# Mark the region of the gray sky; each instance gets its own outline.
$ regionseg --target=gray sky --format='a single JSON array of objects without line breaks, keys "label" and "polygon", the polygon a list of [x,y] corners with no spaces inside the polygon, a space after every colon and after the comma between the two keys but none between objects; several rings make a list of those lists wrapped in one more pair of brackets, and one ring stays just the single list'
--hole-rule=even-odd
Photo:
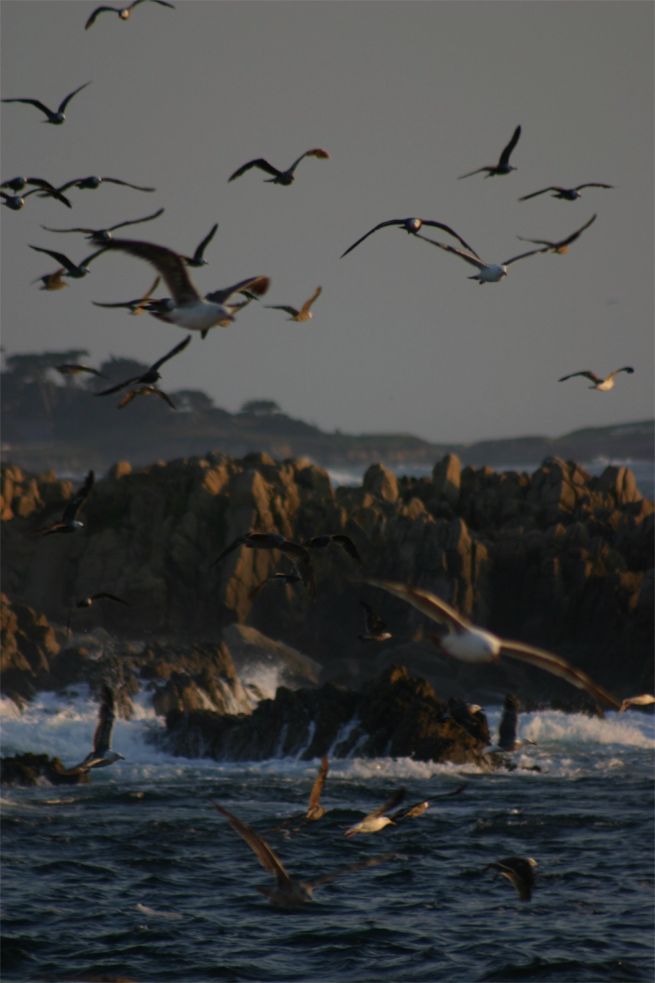
[{"label": "gray sky", "polygon": [[[91,300],[127,300],[144,290],[154,275],[147,263],[115,253],[95,260],[90,276],[57,293],[42,292],[31,281],[56,265],[28,248],[28,242],[62,251],[78,261],[92,251],[81,235],[54,235],[38,225],[100,227],[166,207],[162,218],[124,233],[189,253],[217,220],[220,230],[207,252],[208,266],[190,273],[202,294],[254,273],[273,278],[266,302],[299,305],[319,283],[324,288],[308,324],[287,323],[284,314],[251,305],[234,326],[214,329],[166,366],[162,387],[205,389],[219,406],[235,411],[246,398],[272,397],[288,412],[329,430],[409,432],[440,442],[537,433],[549,434],[649,417],[653,411],[653,4],[642,2],[310,2],[177,0],[175,11],[145,2],[126,24],[105,13],[87,33],[82,27],[95,2],[2,0],[2,96],[38,98],[52,106],[77,85],[93,80],[70,104],[64,126],[49,126],[30,105],[3,105],[1,179],[27,173],[58,183],[96,173],[157,187],[155,195],[107,184],[96,191],[70,191],[73,209],[31,196],[20,213],[2,209],[3,278],[2,333],[6,352],[85,347],[92,365],[114,353],[152,362],[182,337],[180,328],[91,306]],[[487,261],[498,262],[522,251],[516,235],[561,239],[596,212],[598,219],[566,256],[541,255],[515,264],[503,283],[480,286],[466,278],[473,270],[460,260],[393,229],[381,230],[341,261],[341,252],[382,219],[416,215],[450,223]],[[256,169],[228,185],[227,178],[238,165],[259,155],[282,167],[314,145],[328,149],[331,160],[304,160],[290,189],[267,184]],[[458,174],[495,161],[518,122],[524,131],[512,159],[519,169],[507,177],[457,179]],[[558,376],[588,367],[602,374],[626,363],[637,369],[608,394],[590,392],[584,379],[558,384]],[[575,185],[587,180],[616,184],[615,191],[590,190],[575,204],[544,197],[518,203],[517,197],[551,184]]]}]

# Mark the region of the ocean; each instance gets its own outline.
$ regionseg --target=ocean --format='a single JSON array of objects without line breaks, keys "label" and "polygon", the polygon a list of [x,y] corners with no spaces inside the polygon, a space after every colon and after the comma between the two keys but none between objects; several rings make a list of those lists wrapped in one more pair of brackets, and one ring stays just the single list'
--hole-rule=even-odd
[{"label": "ocean", "polygon": [[[519,736],[536,741],[515,754],[516,770],[493,773],[408,759],[332,758],[322,800],[327,815],[313,824],[294,822],[304,811],[319,762],[275,757],[259,763],[178,759],[156,745],[163,724],[145,704],[138,704],[132,721],[116,720],[112,746],[127,759],[93,773],[90,785],[2,789],[3,917],[3,982],[123,979],[145,983],[225,981],[451,983],[498,980],[652,981],[654,976],[653,787],[655,716],[638,711],[599,719],[551,711],[522,714]],[[3,753],[48,752],[72,766],[89,751],[98,709],[83,686],[66,695],[42,694],[20,715],[8,700],[3,705]],[[293,912],[272,907],[256,886],[274,883],[249,848],[213,806],[217,801],[264,836],[293,875],[310,880],[349,864],[384,855],[383,862],[317,887],[313,902]],[[436,797],[425,814],[372,835],[346,838],[343,830],[386,800],[399,785],[406,789],[406,804]],[[512,855],[535,857],[539,864],[532,901],[522,903],[508,880],[496,876],[486,865]],[[500,708],[486,708],[493,733],[498,726]],[[465,791],[448,799],[436,798],[464,782]]]}]

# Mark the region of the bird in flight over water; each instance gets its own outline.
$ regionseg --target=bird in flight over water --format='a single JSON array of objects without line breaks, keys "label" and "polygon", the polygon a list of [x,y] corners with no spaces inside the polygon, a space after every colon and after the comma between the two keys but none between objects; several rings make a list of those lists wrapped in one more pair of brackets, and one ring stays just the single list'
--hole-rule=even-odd
[{"label": "bird in flight over water", "polygon": [[521,135],[521,125],[516,127],[510,140],[503,150],[496,165],[486,165],[459,176],[460,178],[465,178],[481,172],[487,172],[485,176],[506,175],[517,168],[509,164],[509,158],[516,146]]},{"label": "bird in flight over water", "polygon": [[112,729],[115,717],[113,692],[109,686],[105,684],[102,688],[102,696],[99,709],[98,723],[94,734],[92,751],[78,765],[66,770],[63,774],[70,775],[83,773],[95,768],[108,766],[119,760],[124,760],[124,756],[110,749]]}]

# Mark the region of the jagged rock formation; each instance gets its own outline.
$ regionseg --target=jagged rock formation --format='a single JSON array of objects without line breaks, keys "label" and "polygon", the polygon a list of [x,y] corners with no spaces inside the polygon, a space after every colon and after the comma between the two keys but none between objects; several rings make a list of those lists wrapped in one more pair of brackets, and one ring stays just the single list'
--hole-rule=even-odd
[{"label": "jagged rock formation", "polygon": [[[361,574],[412,582],[439,593],[479,623],[504,636],[519,638],[561,652],[619,695],[652,688],[653,504],[640,495],[630,470],[610,467],[594,479],[573,463],[549,457],[533,475],[464,467],[452,454],[436,465],[431,479],[400,478],[380,465],[371,465],[359,487],[332,488],[327,472],[302,459],[276,462],[266,454],[252,454],[240,460],[215,454],[136,470],[119,464],[96,484],[85,511],[85,530],[71,536],[36,537],[33,533],[73,494],[74,486],[50,474],[34,479],[9,466],[2,477],[3,582],[6,593],[65,625],[75,598],[104,589],[130,600],[130,607],[98,603],[86,611],[72,610],[76,632],[95,624],[128,637],[197,638],[217,644],[230,624],[246,624],[308,654],[323,665],[323,679],[346,683],[365,679],[391,660],[404,663],[406,654],[435,666],[434,678],[446,695],[466,695],[465,682],[502,692],[509,684],[498,670],[444,666],[424,640],[426,623],[418,612],[357,582]],[[313,553],[318,592],[315,601],[298,585],[266,580],[276,571],[289,571],[289,563],[277,551],[238,548],[217,565],[213,562],[227,544],[248,530],[276,531],[301,542],[319,533],[345,533],[363,556],[363,570],[339,547]],[[577,695],[549,676],[513,666],[511,686],[531,698]],[[395,637],[383,647],[360,642],[362,598],[380,610]]]},{"label": "jagged rock formation", "polygon": [[0,784],[28,786],[43,785],[64,785],[86,784],[90,781],[88,772],[79,772],[73,775],[65,774],[65,767],[58,757],[52,758],[45,754],[26,753],[0,759]]}]

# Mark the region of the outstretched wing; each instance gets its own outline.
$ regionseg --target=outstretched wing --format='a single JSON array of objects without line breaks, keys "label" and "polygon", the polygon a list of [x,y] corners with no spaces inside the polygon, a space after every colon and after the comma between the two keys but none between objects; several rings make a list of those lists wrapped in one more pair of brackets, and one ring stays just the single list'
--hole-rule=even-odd
[{"label": "outstretched wing", "polygon": [[148,371],[151,372],[157,371],[161,365],[185,349],[189,344],[193,336],[189,335],[176,345],[165,355],[153,364]]},{"label": "outstretched wing", "polygon": [[457,630],[468,629],[472,624],[442,599],[436,595],[424,589],[398,583],[370,578],[366,578],[365,583],[383,589],[410,604],[434,621],[445,623]]},{"label": "outstretched wing", "polygon": [[561,191],[564,189],[554,186],[550,186],[535,192],[519,197],[518,201],[525,201],[548,192],[551,191]]},{"label": "outstretched wing", "polygon": [[85,24],[85,30],[88,30],[95,22],[101,13],[106,12],[117,12],[115,7],[107,6],[99,6],[93,11],[87,20]]},{"label": "outstretched wing", "polygon": [[104,182],[108,182],[132,188],[136,190],[140,190],[146,192],[154,192],[156,189],[152,187],[139,186],[121,179],[117,179],[103,176],[101,179]]},{"label": "outstretched wing", "polygon": [[318,286],[314,292],[303,304],[298,314],[307,314],[313,304],[317,299],[320,295],[322,291],[322,287]]},{"label": "outstretched wing", "polygon": [[45,104],[38,100],[26,98],[4,98],[0,101],[4,103],[19,103],[30,104],[34,106],[44,113],[48,117],[54,115],[50,109]]},{"label": "outstretched wing", "polygon": [[255,854],[261,865],[275,876],[280,886],[292,887],[292,881],[280,859],[265,840],[260,836],[249,826],[216,802],[214,802],[215,807],[221,814],[225,816],[232,827],[242,838]]},{"label": "outstretched wing", "polygon": [[74,90],[65,97],[60,104],[58,108],[58,112],[63,114],[72,98],[83,89],[87,87],[92,82],[88,81],[90,82],[85,83]]},{"label": "outstretched wing", "polygon": [[508,259],[504,260],[502,265],[507,266],[523,258],[526,258],[533,255],[542,254],[548,251],[548,247],[541,247],[541,248],[530,250],[517,255]]},{"label": "outstretched wing", "polygon": [[[150,215],[134,220],[127,220],[116,224],[110,227],[107,231],[114,231],[120,228],[149,221],[158,217],[166,210],[162,207]],[[92,230],[84,230],[88,232]]]},{"label": "outstretched wing", "polygon": [[105,684],[102,689],[102,697],[100,705],[98,721],[93,740],[93,751],[96,756],[104,756],[109,749],[111,744],[111,735],[115,717],[114,704],[114,696],[113,692],[109,686]]},{"label": "outstretched wing", "polygon": [[597,214],[594,214],[586,223],[566,238],[555,244],[554,245],[559,249],[569,245],[577,239],[597,218]]},{"label": "outstretched wing", "polygon": [[62,521],[66,523],[75,519],[77,513],[84,504],[93,486],[95,478],[94,471],[90,469],[83,484],[77,491],[72,499],[66,506],[63,512]]},{"label": "outstretched wing", "polygon": [[329,768],[328,758],[324,755],[322,759],[318,774],[315,780],[310,794],[308,806],[308,812],[314,809],[319,805],[321,796],[328,772]]},{"label": "outstretched wing", "polygon": [[406,219],[392,219],[379,223],[358,239],[342,253],[340,258],[343,258],[372,234],[382,228],[390,226],[403,227]]},{"label": "outstretched wing", "polygon": [[283,311],[287,313],[292,317],[296,317],[300,312],[299,310],[291,306],[285,305],[263,305],[268,309],[274,309]]},{"label": "outstretched wing", "polygon": [[561,678],[577,688],[587,692],[600,704],[616,710],[620,709],[620,701],[593,681],[588,675],[562,658],[544,650],[522,643],[503,639],[501,643],[501,653],[534,666]]},{"label": "outstretched wing", "polygon": [[392,810],[402,802],[406,794],[406,790],[403,786],[394,791],[390,798],[381,806],[368,813],[365,819],[374,818],[385,815]]},{"label": "outstretched wing", "polygon": [[465,250],[461,250],[449,244],[444,244],[417,233],[416,237],[434,246],[458,256],[478,269],[483,269],[485,265],[476,253],[469,252]]},{"label": "outstretched wing", "polygon": [[509,142],[503,150],[498,161],[498,167],[503,168],[508,165],[510,156],[516,146],[521,135],[522,129],[519,124],[515,129]]},{"label": "outstretched wing", "polygon": [[559,378],[558,381],[565,381],[571,378],[581,376],[589,379],[595,383],[599,383],[603,381],[600,377],[590,370],[586,370],[582,371],[578,371],[564,376]]},{"label": "outstretched wing", "polygon": [[279,176],[282,173],[263,158],[259,158],[250,161],[242,165],[229,177],[228,181],[231,181],[239,177],[252,168],[256,167],[275,177]]},{"label": "outstretched wing", "polygon": [[65,267],[66,270],[73,271],[77,269],[77,266],[67,257],[62,253],[45,248],[32,245],[29,246],[34,250],[41,252],[50,256],[61,266]]},{"label": "outstretched wing", "polygon": [[215,223],[207,235],[203,239],[197,247],[193,255],[193,262],[195,263],[202,262],[204,251],[213,238],[218,228],[218,223]]},{"label": "outstretched wing", "polygon": [[113,239],[104,246],[109,250],[120,250],[140,258],[150,263],[154,266],[163,278],[174,298],[177,305],[190,304],[201,300],[200,296],[190,280],[185,264],[181,256],[169,248],[143,241],[117,239]]}]

